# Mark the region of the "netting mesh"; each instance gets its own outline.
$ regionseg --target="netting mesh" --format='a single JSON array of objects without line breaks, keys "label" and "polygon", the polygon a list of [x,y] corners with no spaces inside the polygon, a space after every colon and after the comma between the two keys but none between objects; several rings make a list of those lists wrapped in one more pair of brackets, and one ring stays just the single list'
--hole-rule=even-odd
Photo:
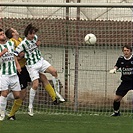
[{"label": "netting mesh", "polygon": [[95,33],[98,39],[97,40],[97,44],[95,45],[118,45],[116,46],[127,44],[131,45],[132,43],[132,36],[133,38],[132,32],[133,24],[132,26],[132,21],[122,21],[104,20],[106,21],[100,20],[92,20],[88,21],[84,20],[76,20],[56,19],[28,19],[6,18],[2,18],[1,21],[1,27],[6,30],[9,27],[15,27],[19,31],[21,36],[24,37],[24,27],[25,27],[30,23],[32,23],[39,28],[39,30],[38,34],[41,40],[43,46],[75,46],[78,42],[78,45],[83,46],[87,46],[84,42],[84,38],[87,33]]},{"label": "netting mesh", "polygon": [[[0,26],[5,30],[10,27],[13,27],[19,31],[21,37],[24,37],[23,32],[25,27],[30,23],[34,25],[39,28],[38,35],[40,39],[42,44],[40,47],[40,49],[45,59],[49,61],[58,71],[61,85],[60,92],[63,95],[67,102],[64,103],[58,106],[52,105],[52,101],[40,83],[34,104],[35,110],[38,112],[54,112],[71,113],[75,112],[82,113],[103,113],[105,114],[112,111],[112,106],[114,94],[116,89],[120,83],[120,72],[115,75],[110,75],[108,72],[114,65],[118,56],[122,54],[121,51],[121,47],[125,44],[132,45],[133,30],[132,16],[127,16],[128,13],[132,14],[131,8],[113,8],[108,10],[108,15],[104,13],[107,9],[100,9],[96,10],[96,8],[90,9],[91,8],[81,9],[81,19],[74,17],[74,14],[77,15],[75,8],[70,8],[70,16],[66,18],[66,8],[61,8],[60,12],[55,12],[54,17],[48,17],[52,15],[52,14],[49,15],[44,12],[43,17],[39,16],[36,19],[35,15],[38,15],[37,11],[32,11],[33,16],[29,15],[29,9],[26,7],[28,10],[26,16],[21,17],[19,16],[10,15],[10,13],[4,12],[0,20]],[[131,90],[123,100],[122,99],[121,109],[125,114],[129,114],[132,109],[132,100],[131,96],[132,92]],[[92,33],[96,35],[97,39],[97,43],[94,46],[85,44],[84,37],[87,33]],[[28,100],[28,93],[21,109],[23,112],[27,112]],[[17,7],[20,13],[25,14],[21,8]],[[100,10],[102,10],[103,15],[97,16]],[[51,80],[51,75],[46,74],[49,80]],[[126,19],[122,20],[121,16],[125,16]],[[12,104],[8,103],[8,108],[10,108]],[[88,13],[91,16],[89,21]],[[27,89],[29,92],[30,83]],[[48,12],[49,8],[44,9]],[[85,11],[89,11],[88,12],[87,16]],[[39,11],[41,8],[38,7]],[[86,17],[87,19],[82,19]]]}]

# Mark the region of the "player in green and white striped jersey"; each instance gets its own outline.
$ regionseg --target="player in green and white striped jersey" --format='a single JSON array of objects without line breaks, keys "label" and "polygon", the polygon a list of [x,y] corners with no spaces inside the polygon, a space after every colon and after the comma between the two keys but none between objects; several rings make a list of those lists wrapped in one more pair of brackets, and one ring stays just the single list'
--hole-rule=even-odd
[{"label": "player in green and white striped jersey", "polygon": [[20,71],[21,73],[21,69],[16,57],[14,55],[14,43],[9,41],[7,41],[7,39],[2,29],[0,29],[0,47],[1,45],[0,52],[1,52],[6,48],[9,50],[1,56],[2,60],[1,67],[2,76],[1,74],[1,88],[0,105],[0,121],[4,120],[5,116],[5,111],[7,103],[7,96],[9,92],[9,89],[12,90],[12,91],[14,95],[15,99],[19,98],[20,94],[20,89],[21,91],[19,81],[17,74],[17,69],[19,73]]},{"label": "player in green and white striped jersey", "polygon": [[56,94],[59,98],[60,100],[65,101],[63,97],[59,94],[57,90],[58,90],[59,83],[58,79],[58,75],[56,70],[50,63],[43,59],[43,58],[40,51],[39,52],[38,45],[36,44],[40,44],[38,42],[39,40],[36,34],[36,32],[39,30],[35,27],[31,25],[33,24],[29,24],[26,28],[24,32],[25,36],[25,38],[19,45],[16,49],[16,55],[23,51],[25,53],[25,57],[27,61],[26,63],[26,67],[28,71],[33,84],[32,83],[32,88],[30,89],[29,102],[29,110],[28,114],[31,116],[33,116],[33,103],[37,88],[38,88],[39,82],[39,73],[42,73],[47,72],[51,74],[54,78],[54,86]]},{"label": "player in green and white striped jersey", "polygon": [[[2,60],[1,56],[7,52],[9,50],[2,45],[0,45],[0,66],[2,62]],[[1,94],[1,77],[2,79],[1,74],[2,76],[1,70],[1,66],[0,69],[0,96]]]},{"label": "player in green and white striped jersey", "polygon": [[[2,60],[1,56],[7,52],[9,50],[2,45],[0,45],[0,64],[1,66]],[[2,75],[1,77],[2,74],[0,69],[0,97],[1,95],[2,88],[1,87],[1,83]],[[0,98],[0,105],[1,103],[1,96]],[[1,117],[1,111],[0,113],[0,117]],[[0,35],[1,37],[1,33]],[[0,67],[0,68],[1,68],[2,67]],[[0,119],[1,119],[2,118],[0,118]]]}]

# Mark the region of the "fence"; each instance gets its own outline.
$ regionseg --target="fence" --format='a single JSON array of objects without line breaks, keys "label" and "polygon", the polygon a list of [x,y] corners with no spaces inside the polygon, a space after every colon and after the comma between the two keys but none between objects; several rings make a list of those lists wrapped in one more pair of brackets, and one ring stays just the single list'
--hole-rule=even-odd
[{"label": "fence", "polygon": [[[121,47],[125,44],[132,45],[133,32],[132,13],[132,7],[129,3],[125,4],[105,4],[91,3],[69,4],[71,3],[63,4],[55,3],[57,4],[31,3],[24,3],[20,4],[14,3],[3,3],[0,8],[4,9],[6,5],[6,12],[2,13],[0,21],[1,21],[0,26],[5,30],[10,27],[14,27],[19,31],[21,36],[24,37],[23,34],[24,28],[30,23],[32,23],[39,28],[38,36],[40,37],[42,44],[40,47],[40,49],[45,59],[49,61],[58,71],[61,84],[61,94],[66,98],[66,102],[58,106],[52,105],[51,100],[43,88],[41,84],[37,92],[36,99],[34,103],[37,112],[44,112],[77,113],[97,113],[97,114],[101,113],[108,114],[112,110],[112,106],[114,94],[116,89],[120,83],[120,72],[115,75],[111,75],[107,72],[114,66],[117,59],[121,54]],[[132,109],[132,90],[125,97],[122,102],[121,110],[126,114],[129,114]],[[92,33],[96,35],[97,39],[97,43],[91,46],[84,43],[84,36],[88,33]],[[25,112],[27,107],[28,101],[28,93],[27,97],[23,104],[21,109]],[[46,74],[50,81],[52,75]],[[13,12],[13,9],[20,12],[19,13]],[[48,13],[51,9],[51,14]],[[28,91],[30,87],[29,84]],[[10,103],[9,106],[10,109]]]}]

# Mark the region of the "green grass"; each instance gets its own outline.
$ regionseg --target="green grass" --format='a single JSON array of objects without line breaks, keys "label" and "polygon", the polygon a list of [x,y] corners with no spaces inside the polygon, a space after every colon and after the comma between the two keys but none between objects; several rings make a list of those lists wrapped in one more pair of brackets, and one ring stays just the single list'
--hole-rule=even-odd
[{"label": "green grass", "polygon": [[132,118],[128,116],[112,117],[108,116],[104,116],[100,115],[101,116],[89,115],[71,115],[55,114],[49,115],[51,114],[35,114],[35,116],[34,117],[30,117],[26,114],[17,114],[17,120],[15,121],[11,121],[5,120],[1,122],[0,123],[0,133],[133,133],[133,120]]}]

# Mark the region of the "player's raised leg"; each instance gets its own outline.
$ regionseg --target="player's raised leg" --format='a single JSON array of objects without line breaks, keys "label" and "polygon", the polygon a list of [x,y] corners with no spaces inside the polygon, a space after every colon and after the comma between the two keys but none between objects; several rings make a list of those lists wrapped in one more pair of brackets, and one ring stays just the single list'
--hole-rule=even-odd
[{"label": "player's raised leg", "polygon": [[55,92],[60,101],[63,102],[65,101],[63,97],[59,94],[59,88],[60,90],[59,85],[59,81],[57,71],[53,66],[49,66],[46,70],[46,72],[50,73],[53,77],[52,82],[53,80],[54,88]]},{"label": "player's raised leg", "polygon": [[59,103],[57,99],[56,93],[55,92],[53,88],[49,82],[47,78],[44,73],[40,73],[40,80],[43,84],[44,88],[48,93],[52,100],[54,105],[58,105]]}]

